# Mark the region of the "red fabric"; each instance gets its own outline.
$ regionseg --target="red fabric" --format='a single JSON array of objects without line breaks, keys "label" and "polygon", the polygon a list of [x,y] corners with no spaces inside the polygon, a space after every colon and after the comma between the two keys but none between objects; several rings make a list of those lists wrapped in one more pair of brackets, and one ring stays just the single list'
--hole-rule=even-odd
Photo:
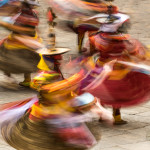
[{"label": "red fabric", "polygon": [[36,26],[39,24],[39,21],[37,12],[33,9],[27,7],[23,7],[21,11],[21,14],[20,15],[16,20],[15,24],[27,25],[35,27]]},{"label": "red fabric", "polygon": [[[149,100],[150,96],[150,76],[147,75],[139,72],[130,71],[128,74],[126,74],[124,78],[119,80],[111,80],[108,78],[100,85],[95,89],[93,90],[89,90],[89,92],[93,94],[95,96],[100,98],[102,104],[112,105],[112,106],[117,108],[130,106],[134,105],[139,104],[142,102]],[[128,36],[124,35],[123,35],[119,37],[118,38],[119,34],[113,35],[109,33],[101,33],[90,37],[91,44],[92,44],[94,48],[100,52],[100,56],[99,60],[105,63],[109,61],[118,58],[116,59],[121,59],[127,61],[131,60],[132,61],[130,57],[131,54],[136,56],[137,54],[141,56],[145,56],[145,50],[146,50],[142,44],[138,41],[137,40],[128,38]],[[118,68],[119,69],[122,67],[122,70],[124,66],[123,65]],[[113,54],[114,56],[110,55]]]},{"label": "red fabric", "polygon": [[20,101],[10,102],[11,103],[1,104],[0,106],[0,110],[3,110],[17,107],[22,107],[20,106],[24,105],[29,102],[32,98],[31,98],[24,100]]},{"label": "red fabric", "polygon": [[109,34],[105,33],[99,33],[99,34],[91,36],[90,37],[90,41],[93,46],[94,44],[94,47],[98,50],[102,52],[104,51],[105,52],[114,52],[112,53],[122,52],[125,48],[124,41],[129,39],[126,39],[126,36],[122,35],[121,35],[115,38],[114,36],[108,33]]},{"label": "red fabric", "polygon": [[150,77],[147,75],[137,72],[130,72],[121,80],[112,80],[106,79],[103,83],[103,84],[99,86],[95,89],[93,90],[89,90],[90,93],[99,98],[100,98],[102,104],[105,104],[110,105],[116,108],[125,107],[129,106],[136,105],[149,100],[150,96]]},{"label": "red fabric", "polygon": [[91,136],[91,134],[90,134],[88,129],[81,125],[81,126],[69,128],[65,128],[57,129],[58,135],[59,139],[60,138],[67,143],[68,143],[79,146],[81,145],[85,147],[91,147],[94,143],[95,142],[93,138]]},{"label": "red fabric", "polygon": [[144,56],[145,54],[145,48],[138,40],[130,38],[130,36],[125,34],[125,35],[120,34],[116,35],[115,35],[108,33],[99,33],[99,34],[91,36],[90,37],[90,43],[93,47],[95,52],[96,51],[99,51],[101,54],[101,58],[100,58],[102,61],[106,59],[113,59],[120,58],[122,59],[128,52],[129,56],[130,54],[135,55],[139,54]]},{"label": "red fabric", "polygon": [[62,55],[55,55],[53,56],[52,57],[56,60],[62,60]]},{"label": "red fabric", "polygon": [[113,5],[109,6],[109,5],[103,2],[95,3],[91,1],[92,2],[82,1],[86,6],[88,6],[86,9],[93,11],[95,11],[101,13],[112,13],[110,14],[118,13],[118,7]]},{"label": "red fabric", "polygon": [[29,17],[21,15],[21,16],[18,17],[16,21],[16,23],[20,23],[20,24],[24,25],[37,26],[39,22],[40,21],[36,18],[30,17],[29,15]]},{"label": "red fabric", "polygon": [[47,16],[48,14],[48,20],[49,22],[53,22],[53,18],[54,19],[51,11],[48,11],[48,12]]}]

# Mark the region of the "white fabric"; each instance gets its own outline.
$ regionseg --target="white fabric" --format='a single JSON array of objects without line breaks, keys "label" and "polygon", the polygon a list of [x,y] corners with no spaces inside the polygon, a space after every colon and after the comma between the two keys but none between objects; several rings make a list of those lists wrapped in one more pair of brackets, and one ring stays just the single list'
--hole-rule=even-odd
[{"label": "white fabric", "polygon": [[[112,23],[108,24],[109,23],[105,24],[105,23],[101,25],[100,30],[100,31],[107,32],[116,32],[121,25],[130,18],[129,16],[124,14],[119,13],[112,15],[116,17],[119,18]],[[97,20],[98,22],[98,19]]]},{"label": "white fabric", "polygon": [[19,13],[13,17],[6,17],[8,16],[2,17],[4,16],[0,17],[0,21],[1,20],[8,23],[13,24],[14,24],[16,20],[20,15],[22,13]]},{"label": "white fabric", "polygon": [[29,102],[24,105],[20,107],[11,108],[5,109],[1,111],[0,112],[0,119],[1,117],[0,122],[0,126],[6,121],[11,121],[9,122],[14,123],[18,121],[24,114],[34,103],[38,101],[38,100],[37,96],[36,96],[32,98]]},{"label": "white fabric", "polygon": [[109,14],[103,14],[105,13],[101,14],[103,13],[99,14],[98,14],[91,17],[86,20],[96,19],[97,22],[101,23],[100,31],[107,32],[116,32],[121,25],[130,18],[128,15],[120,13],[112,14],[112,16],[116,17],[116,20],[112,23],[108,23],[109,19],[108,20]]}]

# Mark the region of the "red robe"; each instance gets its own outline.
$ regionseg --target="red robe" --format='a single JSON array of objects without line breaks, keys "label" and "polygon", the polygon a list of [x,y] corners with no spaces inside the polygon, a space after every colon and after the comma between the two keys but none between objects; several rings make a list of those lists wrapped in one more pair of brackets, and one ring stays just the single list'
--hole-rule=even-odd
[{"label": "red robe", "polygon": [[[89,92],[96,96],[100,98],[102,103],[105,104],[110,105],[116,108],[124,107],[138,104],[145,101],[149,100],[150,96],[150,76],[141,72],[132,69],[126,66],[119,64],[115,64],[113,68],[114,69],[110,75],[105,79],[103,83],[99,85],[96,89],[92,90],[89,90]],[[100,52],[100,56],[98,61],[97,64],[101,67],[107,62],[114,59],[126,61],[134,61],[131,56],[135,56],[137,58],[141,58],[137,60],[143,61],[141,60],[146,57],[146,48],[138,41],[130,38],[130,36],[128,35],[117,34],[115,35],[111,33],[101,33],[97,34],[90,37],[90,41],[92,46],[95,50]]]}]

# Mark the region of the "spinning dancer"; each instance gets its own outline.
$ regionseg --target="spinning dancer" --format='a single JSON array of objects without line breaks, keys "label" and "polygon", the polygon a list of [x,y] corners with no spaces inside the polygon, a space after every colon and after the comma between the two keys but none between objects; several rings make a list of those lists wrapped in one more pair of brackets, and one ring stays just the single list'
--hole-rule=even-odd
[{"label": "spinning dancer", "polygon": [[1,117],[1,129],[3,138],[13,147],[17,149],[24,149],[25,145],[27,150],[31,150],[36,149],[41,150],[56,149],[64,149],[81,150],[89,148],[95,144],[96,144],[96,139],[98,140],[100,135],[99,134],[93,125],[89,127],[84,122],[89,122],[92,118],[96,118],[97,115],[102,117],[104,115],[105,119],[110,120],[113,118],[108,112],[104,112],[104,108],[102,108],[97,99],[89,93],[85,93],[79,96],[78,95],[79,85],[81,80],[84,76],[82,69],[80,72],[65,80],[61,80],[61,77],[58,73],[52,72],[49,74],[42,72],[36,77],[32,83],[32,87],[36,88],[39,92],[39,98],[35,97],[30,99],[10,104],[6,104],[1,107],[0,115]]},{"label": "spinning dancer", "polygon": [[[129,26],[129,16],[121,13],[120,13],[110,15],[106,14],[100,14],[95,16],[95,20],[100,22],[102,24],[100,28],[100,32],[91,36],[90,37],[90,44],[92,45],[93,51],[97,51],[100,55],[97,57],[93,56],[95,59],[95,67],[101,68],[106,63],[114,59],[116,62],[113,67],[113,70],[101,84],[97,85],[92,89],[87,89],[87,91],[91,93],[95,96],[100,98],[103,105],[111,105],[114,109],[113,113],[115,121],[114,124],[125,124],[127,121],[122,120],[120,110],[121,107],[126,107],[142,103],[143,102],[149,100],[150,92],[150,77],[148,72],[142,70],[140,63],[144,63],[145,60],[148,64],[150,59],[146,56],[148,52],[146,47],[142,45],[139,41],[131,38],[129,34],[127,34],[127,30]],[[99,72],[94,72],[92,76],[85,79],[85,84],[92,83],[92,78],[96,78],[101,71],[100,69]],[[91,80],[87,79],[90,78]]]},{"label": "spinning dancer", "polygon": [[[10,77],[10,73],[25,73],[25,80],[19,84],[25,86],[30,86],[31,76],[30,72],[35,72],[39,70],[37,69],[44,70],[48,70],[50,69],[55,70],[61,73],[59,67],[59,60],[61,60],[61,55],[59,55],[69,51],[69,49],[65,48],[55,48],[55,33],[53,32],[54,24],[50,24],[50,20],[49,19],[50,30],[48,47],[46,48],[40,48],[45,46],[41,44],[41,40],[38,36],[36,32],[36,25],[37,27],[39,21],[37,16],[35,12],[32,8],[33,6],[38,5],[35,1],[23,1],[22,3],[21,12],[11,19],[7,20],[10,23],[2,22],[1,20],[0,24],[8,29],[13,31],[9,37],[3,40],[2,44],[1,45],[1,50],[0,69],[4,71],[7,76]],[[4,82],[5,86],[13,87],[12,86],[14,82],[14,80],[11,85],[11,83],[7,83],[8,85]],[[13,20],[15,24],[10,24]],[[12,78],[7,78],[9,79],[8,81],[12,80]],[[53,18],[51,21],[53,22]]]},{"label": "spinning dancer", "polygon": [[[80,54],[82,51],[82,45],[84,36],[87,31],[91,31],[90,33],[94,32],[98,30],[99,30],[99,24],[96,25],[94,21],[93,23],[91,19],[91,21],[90,24],[88,18],[95,15],[99,13],[117,13],[118,11],[116,6],[112,5],[109,4],[104,1],[98,0],[51,0],[50,3],[51,6],[54,11],[58,17],[57,19],[58,27],[59,27],[64,30],[68,31],[72,31],[76,33],[78,37],[78,49]],[[108,0],[109,2],[113,0]]]},{"label": "spinning dancer", "polygon": [[[90,24],[88,24],[89,22],[87,18],[87,21],[83,21],[83,22],[82,24],[82,19],[80,20],[76,20],[78,21],[77,23],[75,22],[74,26],[74,30],[75,30],[78,36],[78,49],[79,53],[82,53],[82,46],[84,37],[86,32],[88,31],[88,36],[89,36],[93,33],[94,33],[99,30],[98,26],[94,26],[95,21],[94,23],[93,20],[90,20]],[[92,11],[96,14],[102,13],[113,14],[118,12],[118,8],[115,6],[111,4],[107,4],[106,2],[103,2],[106,1],[111,2],[113,0],[105,0],[103,1],[99,0],[81,0],[84,4],[88,6],[87,9],[87,10]],[[91,54],[94,54],[92,53],[94,52],[90,51]],[[93,24],[93,25],[89,25],[92,24]]]},{"label": "spinning dancer", "polygon": [[20,85],[27,86],[29,86],[31,80],[31,76],[30,74],[37,71],[37,65],[40,59],[39,53],[38,55],[35,50],[39,47],[35,44],[30,45],[32,46],[28,46],[21,42],[18,38],[22,38],[22,41],[30,40],[33,44],[35,42],[40,44],[41,40],[37,34],[36,29],[38,25],[39,21],[38,17],[33,8],[39,4],[35,1],[31,0],[21,0],[20,7],[21,7],[19,12],[18,13],[17,11],[15,16],[8,19],[2,20],[0,21],[0,25],[13,32],[6,38],[1,42],[0,53],[0,68],[5,74],[9,78],[6,80],[14,84],[14,80],[12,82],[11,73],[19,74],[17,73],[24,73],[24,81],[20,83]]}]

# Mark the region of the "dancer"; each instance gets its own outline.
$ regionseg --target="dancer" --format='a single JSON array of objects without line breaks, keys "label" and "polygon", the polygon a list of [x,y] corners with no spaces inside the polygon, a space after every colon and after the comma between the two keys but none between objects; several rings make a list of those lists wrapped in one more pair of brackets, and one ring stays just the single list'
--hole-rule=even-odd
[{"label": "dancer", "polygon": [[[92,1],[90,0],[82,0],[84,4],[88,6],[87,10],[92,11],[96,14],[102,13],[113,14],[118,12],[118,8],[110,3],[107,3],[103,1],[99,0]],[[75,30],[78,36],[78,49],[79,53],[82,53],[82,50],[84,53],[83,47],[82,49],[83,41],[84,37],[86,32],[88,31],[88,36],[90,37],[91,34],[96,32],[100,29],[99,28],[98,26],[92,26],[90,25],[88,20],[87,21],[87,25],[85,20],[82,24],[82,19],[77,21],[79,22],[79,24],[75,22],[74,26],[74,30]],[[113,0],[107,0],[106,1],[110,2]],[[90,23],[94,23],[91,19],[90,22]],[[92,53],[94,52],[90,51],[91,54],[94,54]]]},{"label": "dancer", "polygon": [[[20,83],[20,85],[25,86],[30,86],[31,76],[30,72],[35,72],[39,70],[48,70],[53,69],[61,73],[60,68],[59,70],[60,63],[59,65],[59,60],[61,60],[61,55],[59,55],[69,51],[69,49],[67,48],[55,48],[55,43],[54,22],[52,25],[50,22],[50,17],[48,18],[50,27],[49,34],[49,42],[47,48],[41,48],[46,46],[41,44],[41,38],[37,35],[36,28],[37,24],[38,26],[38,17],[32,8],[35,5],[39,5],[34,1],[23,1],[22,3],[21,12],[14,17],[9,20],[9,23],[13,21],[15,22],[14,24],[10,24],[5,22],[1,22],[1,26],[2,25],[8,29],[13,31],[10,36],[3,41],[1,45],[1,50],[2,52],[0,64],[4,65],[0,65],[0,69],[4,71],[7,76],[10,77],[10,73],[25,73],[24,77],[25,77],[24,81]],[[4,81],[5,86],[13,87],[12,86],[14,82],[8,83],[7,82],[8,86]],[[8,81],[12,80],[12,78],[7,78],[9,79]],[[9,61],[6,60],[10,57]]]},{"label": "dancer", "polygon": [[84,76],[83,69],[80,72],[76,74],[65,80],[62,80],[60,75],[58,73],[54,72],[48,75],[47,73],[43,72],[36,77],[32,83],[32,87],[37,88],[39,93],[38,98],[36,97],[16,103],[8,104],[2,106],[0,111],[1,121],[1,129],[3,138],[13,147],[17,149],[23,149],[26,144],[26,149],[30,150],[37,149],[43,150],[52,149],[72,149],[76,150],[87,149],[96,144],[96,139],[99,140],[100,136],[95,129],[92,130],[93,126],[88,127],[84,122],[89,122],[93,118],[100,118],[96,115],[103,117],[107,120],[111,120],[113,116],[103,108],[100,104],[97,98],[96,98],[89,93],[83,93],[82,95],[78,95],[79,85],[81,80]]},{"label": "dancer", "polygon": [[[118,8],[115,6],[109,3],[104,2],[106,1],[96,0],[78,0],[78,2],[74,0],[54,0],[50,1],[50,5],[51,5],[54,11],[58,17],[58,27],[60,27],[60,28],[68,31],[72,31],[76,33],[78,37],[78,49],[80,54],[82,51],[82,45],[85,33],[90,30],[89,34],[98,30],[99,30],[99,24],[96,25],[94,21],[93,24],[91,20],[90,24],[88,19],[87,23],[85,20],[92,16],[93,16],[99,13],[116,13],[118,12]],[[112,0],[108,0],[109,2]],[[72,30],[69,30],[70,29]]]},{"label": "dancer", "polygon": [[37,34],[36,28],[38,25],[39,21],[38,17],[33,8],[39,4],[35,1],[31,0],[24,0],[20,2],[21,7],[20,10],[15,16],[10,18],[8,22],[0,20],[0,25],[13,32],[5,39],[3,41],[1,44],[0,53],[0,68],[5,74],[8,77],[7,80],[10,84],[10,79],[12,82],[11,73],[24,73],[24,81],[20,83],[20,85],[27,86],[29,86],[31,79],[31,73],[37,71],[37,65],[40,59],[40,57],[38,53],[36,53],[37,46],[28,46],[24,44],[16,38],[21,37],[25,40],[31,40],[34,42],[40,43],[42,41],[41,40]]},{"label": "dancer", "polygon": [[[107,14],[99,14],[94,18],[101,23],[103,23],[100,28],[100,32],[98,32],[90,37],[90,44],[92,45],[93,51],[99,52],[99,55],[95,61],[96,67],[100,68],[107,62],[111,60],[117,60],[113,68],[113,70],[108,77],[104,80],[102,84],[98,85],[92,89],[87,89],[87,91],[91,93],[95,96],[100,98],[103,105],[109,105],[113,107],[113,113],[115,121],[114,124],[124,124],[127,122],[121,119],[120,107],[126,107],[134,105],[139,104],[149,99],[150,89],[150,85],[149,83],[150,79],[149,74],[145,73],[139,69],[133,67],[136,66],[142,66],[137,63],[143,63],[145,62],[149,63],[149,59],[146,54],[148,52],[146,47],[142,45],[139,41],[132,38],[130,36],[127,32],[130,23],[129,22],[130,18],[127,14],[118,13],[116,14],[109,15]],[[131,62],[135,65],[130,66],[128,62]],[[93,78],[100,73],[96,72]],[[88,82],[85,78],[85,83],[89,83]],[[90,83],[93,80],[89,81]],[[121,63],[117,62],[120,61]]]}]

